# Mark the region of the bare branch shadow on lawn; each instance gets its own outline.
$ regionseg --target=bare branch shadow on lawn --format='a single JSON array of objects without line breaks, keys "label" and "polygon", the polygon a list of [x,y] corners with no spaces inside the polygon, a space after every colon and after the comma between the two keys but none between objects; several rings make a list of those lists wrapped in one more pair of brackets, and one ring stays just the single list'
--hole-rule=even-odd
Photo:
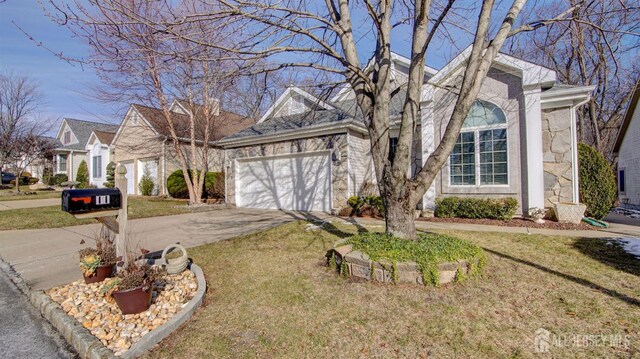
[{"label": "bare branch shadow on lawn", "polygon": [[577,249],[582,253],[611,267],[618,269],[637,276],[640,276],[640,259],[626,252],[618,241],[609,239],[597,238],[579,238],[573,243],[573,247]]},{"label": "bare branch shadow on lawn", "polygon": [[[329,233],[337,236],[343,238],[350,237],[354,235],[353,233],[343,231],[337,227],[331,222],[337,219],[332,217],[326,218],[322,218],[312,213],[308,212],[286,212],[287,214],[296,219],[300,220],[304,220],[311,223],[318,225],[321,229]],[[356,227],[358,233],[366,233],[370,231],[366,228],[356,221],[350,218],[344,220],[352,224]]]},{"label": "bare branch shadow on lawn", "polygon": [[542,271],[562,278],[598,291],[609,296],[623,301],[629,304],[640,308],[640,300],[601,286],[588,280],[563,273],[557,271],[524,259],[517,258],[485,247],[482,248],[488,252],[503,258],[508,259],[521,264],[527,265]]}]

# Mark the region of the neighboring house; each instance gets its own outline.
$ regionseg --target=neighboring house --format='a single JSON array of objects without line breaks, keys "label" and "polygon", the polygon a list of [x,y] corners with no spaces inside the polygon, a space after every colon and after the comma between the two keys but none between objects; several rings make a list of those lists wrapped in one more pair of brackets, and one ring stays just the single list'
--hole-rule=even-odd
[{"label": "neighboring house", "polygon": [[[33,161],[26,167],[25,171],[31,173],[32,177],[38,178],[40,183],[42,183],[44,175],[45,168],[50,167],[52,163],[52,158],[50,153],[49,156],[38,158]],[[49,148],[54,148],[59,147],[60,143],[57,138],[52,137],[48,136],[39,136],[41,140],[49,142]]]},{"label": "neighboring house", "polygon": [[86,160],[88,167],[90,164],[87,146],[89,139],[94,131],[110,133],[114,133],[119,129],[117,125],[106,124],[68,118],[64,118],[57,133],[56,137],[60,143],[54,150],[54,174],[66,174],[70,180],[75,180],[77,175],[78,168],[82,160]]},{"label": "neighboring house", "polygon": [[640,207],[640,174],[640,106],[638,106],[640,99],[640,80],[636,85],[635,89],[627,109],[613,149],[613,154],[618,157],[617,165],[618,183],[618,198],[622,204],[636,206]]},{"label": "neighboring house", "polygon": [[85,148],[88,153],[88,166],[90,183],[100,188],[104,187],[104,183],[107,181],[106,176],[106,169],[111,159],[111,148],[110,146],[115,136],[115,132],[109,132],[94,130],[91,134]]},{"label": "neighboring house", "polygon": [[[132,103],[112,142],[114,156],[112,160],[125,166],[127,170],[128,188],[128,194],[139,194],[138,184],[147,167],[156,184],[155,194],[166,194],[166,180],[171,173],[181,168],[175,147],[171,141],[172,137],[163,110]],[[218,172],[223,172],[224,152],[216,143],[217,140],[255,124],[254,120],[227,111],[218,111],[211,128],[207,167],[207,171]],[[181,143],[179,147],[189,162],[190,144],[190,122],[191,107],[195,107],[194,112],[197,117],[201,110],[199,105],[190,106],[184,101],[175,100],[170,107],[177,136]],[[200,128],[196,128],[196,136],[197,143],[200,149],[204,138],[204,131]]]},{"label": "neighboring house", "polygon": [[[478,100],[472,108],[449,160],[424,197],[420,207],[426,209],[434,208],[436,198],[442,196],[515,197],[521,205],[519,212],[524,213],[530,208],[550,207],[553,201],[574,202],[578,200],[577,163],[577,145],[575,121],[575,109],[588,100],[593,87],[574,87],[556,83],[556,75],[552,70],[499,53],[483,85]],[[274,208],[310,211],[331,211],[346,207],[349,196],[358,195],[376,181],[370,151],[370,140],[362,116],[356,109],[353,92],[346,85],[333,99],[324,101],[298,88],[291,87],[277,100],[256,125],[228,137],[219,142],[226,150],[226,185],[227,201],[241,207]],[[446,90],[461,81],[464,65],[471,51],[469,47],[440,70],[426,67],[421,106],[421,115],[414,138],[413,173],[422,166],[441,138],[455,103],[455,95]],[[400,90],[390,103],[392,125],[390,131],[391,151],[397,142],[399,119],[404,97]],[[399,87],[407,81],[409,60],[393,53],[393,85]]]}]

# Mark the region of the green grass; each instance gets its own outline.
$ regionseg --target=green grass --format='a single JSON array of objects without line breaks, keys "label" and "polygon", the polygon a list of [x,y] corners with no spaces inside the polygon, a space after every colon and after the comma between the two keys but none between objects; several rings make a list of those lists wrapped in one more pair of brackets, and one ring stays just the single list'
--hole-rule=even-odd
[{"label": "green grass", "polygon": [[469,272],[473,276],[479,274],[479,270],[485,264],[486,258],[483,250],[477,246],[455,237],[431,233],[424,233],[419,235],[419,241],[408,241],[378,233],[361,233],[348,239],[344,244],[352,244],[354,249],[369,255],[372,260],[377,261],[384,259],[394,263],[412,261],[417,262],[423,273],[423,282],[438,285],[438,264],[462,260],[468,260],[471,267]]},{"label": "green grass", "polygon": [[[78,225],[91,223],[95,223],[95,219],[77,219],[72,215],[62,211],[60,206],[43,207],[0,211],[0,230],[10,230],[48,228],[54,228]],[[153,217],[170,215],[190,213],[184,201],[180,201],[167,199],[145,198],[132,198],[128,199],[129,207],[128,219]]]},{"label": "green grass", "polygon": [[[29,194],[29,195],[13,193],[13,190],[0,190],[0,201],[5,201],[28,200],[38,199],[61,198],[61,192],[53,191],[36,191],[35,190],[36,194]],[[28,190],[28,187],[26,191],[23,188],[22,192],[35,192]]]},{"label": "green grass", "polygon": [[[632,262],[615,246],[608,246],[608,254],[583,250],[584,239],[501,233],[440,232],[469,241],[487,252],[487,262],[481,277],[460,283],[434,287],[411,285],[393,285],[344,279],[324,265],[324,256],[337,240],[356,233],[358,228],[337,223],[319,231],[306,231],[306,222],[297,222],[247,236],[190,249],[188,254],[204,271],[208,284],[205,306],[197,311],[193,318],[147,354],[146,358],[335,358],[370,358],[511,357],[534,358],[541,357],[534,350],[534,332],[543,327],[556,336],[591,335],[619,335],[628,341],[628,346],[583,346],[551,347],[547,357],[639,357],[640,350],[640,261]],[[623,270],[611,263],[624,256],[626,263]]]}]

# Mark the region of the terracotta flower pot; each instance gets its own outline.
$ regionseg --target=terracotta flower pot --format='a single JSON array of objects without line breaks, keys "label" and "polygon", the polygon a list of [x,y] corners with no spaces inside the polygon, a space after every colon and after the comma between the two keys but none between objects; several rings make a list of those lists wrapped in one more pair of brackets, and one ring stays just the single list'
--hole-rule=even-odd
[{"label": "terracotta flower pot", "polygon": [[152,294],[152,290],[151,286],[146,292],[143,288],[143,286],[139,286],[131,289],[115,291],[111,295],[115,299],[116,303],[123,314],[137,314],[145,311],[150,307]]},{"label": "terracotta flower pot", "polygon": [[90,276],[84,276],[85,283],[87,284],[101,282],[107,278],[111,277],[113,272],[113,265],[104,265],[96,268],[95,272]]}]

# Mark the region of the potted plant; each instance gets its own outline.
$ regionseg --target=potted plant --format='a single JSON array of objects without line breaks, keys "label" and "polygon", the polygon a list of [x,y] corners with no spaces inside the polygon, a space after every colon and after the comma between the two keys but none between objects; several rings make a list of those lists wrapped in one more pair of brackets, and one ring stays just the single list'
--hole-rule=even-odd
[{"label": "potted plant", "polygon": [[[79,266],[82,272],[86,284],[101,282],[107,278],[112,276],[114,267],[116,263],[116,249],[112,234],[107,228],[103,227],[101,230],[100,235],[95,238],[96,248],[86,248],[79,251],[80,262]],[[85,244],[84,239],[79,244]]]},{"label": "potted plant", "polygon": [[123,314],[137,314],[147,310],[150,307],[153,287],[154,282],[164,274],[162,268],[156,265],[152,266],[148,265],[145,259],[140,259],[130,258],[127,263],[122,265],[119,269],[115,278],[106,281],[101,290],[104,295],[115,300],[116,303]]}]

